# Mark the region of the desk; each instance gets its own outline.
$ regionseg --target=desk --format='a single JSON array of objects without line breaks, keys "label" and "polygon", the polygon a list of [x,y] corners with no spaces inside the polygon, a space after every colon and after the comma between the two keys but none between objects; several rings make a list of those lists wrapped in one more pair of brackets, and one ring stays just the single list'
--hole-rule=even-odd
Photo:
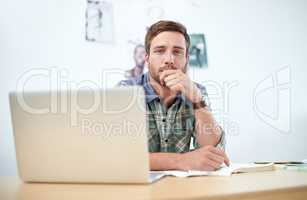
[{"label": "desk", "polygon": [[246,199],[250,200],[261,199],[292,199],[307,199],[307,173],[294,171],[277,170],[275,171],[250,173],[240,174],[235,174],[229,177],[194,177],[186,178],[166,177],[152,184],[145,185],[113,184],[77,184],[23,183],[16,177],[0,177],[0,199],[5,200],[82,200],[87,199],[91,200],[112,199]]}]

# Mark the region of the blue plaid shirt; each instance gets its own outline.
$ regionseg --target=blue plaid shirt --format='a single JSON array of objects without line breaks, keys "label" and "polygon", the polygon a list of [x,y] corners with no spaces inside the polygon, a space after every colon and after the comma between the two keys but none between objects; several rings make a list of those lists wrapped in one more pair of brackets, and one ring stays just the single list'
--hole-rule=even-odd
[{"label": "blue plaid shirt", "polygon": [[[178,94],[173,104],[167,109],[165,107],[149,82],[149,74],[145,73],[133,79],[125,80],[119,82],[118,86],[131,86],[136,85],[143,86],[146,97],[146,105],[149,129],[148,138],[149,152],[168,152],[181,153],[190,151],[191,138],[193,138],[195,148],[199,148],[200,146],[197,140],[195,128],[195,117],[193,107],[191,102],[181,94]],[[195,83],[200,90],[202,95],[210,109],[210,105],[207,93],[205,87],[197,83]],[[223,130],[219,144],[217,146],[224,149],[225,143],[225,135]]]}]

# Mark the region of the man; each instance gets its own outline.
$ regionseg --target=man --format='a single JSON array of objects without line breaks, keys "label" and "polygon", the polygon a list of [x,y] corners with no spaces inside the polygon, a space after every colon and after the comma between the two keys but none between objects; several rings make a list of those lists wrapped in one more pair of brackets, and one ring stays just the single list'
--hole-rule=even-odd
[{"label": "man", "polygon": [[[148,140],[150,155],[150,166],[151,170],[216,170],[224,163],[229,166],[229,160],[223,149],[225,141],[225,135],[214,119],[209,107],[205,88],[197,83],[192,82],[187,73],[187,66],[189,58],[188,52],[190,44],[190,40],[185,27],[179,23],[171,21],[159,21],[149,28],[145,38],[145,48],[146,52],[145,59],[148,66],[149,72],[142,75],[137,78],[119,82],[121,86],[134,85],[139,85],[143,86],[146,96],[146,100],[149,125],[149,131]],[[195,150],[189,151],[190,143],[192,136],[195,140]]]},{"label": "man", "polygon": [[145,49],[143,45],[141,44],[137,44],[134,49],[133,56],[135,64],[135,67],[131,69],[126,71],[125,74],[125,78],[129,79],[130,78],[134,78],[142,74],[144,74],[143,73],[145,66]]}]

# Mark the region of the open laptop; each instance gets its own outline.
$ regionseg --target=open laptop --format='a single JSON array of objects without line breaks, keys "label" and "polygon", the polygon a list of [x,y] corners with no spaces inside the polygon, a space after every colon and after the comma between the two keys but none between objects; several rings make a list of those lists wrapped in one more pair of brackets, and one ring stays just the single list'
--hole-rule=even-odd
[{"label": "open laptop", "polygon": [[147,127],[144,90],[140,87],[126,87],[103,90],[55,91],[27,92],[13,92],[9,94],[17,161],[18,171],[21,179],[26,182],[61,182],[84,183],[149,183],[161,178],[163,174],[149,172],[149,156],[147,142]]}]

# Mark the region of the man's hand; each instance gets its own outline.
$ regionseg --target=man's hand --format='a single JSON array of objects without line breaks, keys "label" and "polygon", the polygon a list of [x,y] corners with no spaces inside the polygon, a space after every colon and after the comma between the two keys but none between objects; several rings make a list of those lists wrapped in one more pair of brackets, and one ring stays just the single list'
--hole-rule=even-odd
[{"label": "man's hand", "polygon": [[182,154],[181,153],[180,165],[180,169],[183,170],[197,170],[212,171],[218,169],[224,162],[228,167],[229,165],[229,160],[227,156],[224,151],[218,148],[211,146],[206,146],[199,149],[189,152]]},{"label": "man's hand", "polygon": [[180,92],[190,100],[191,102],[195,103],[201,101],[201,95],[200,91],[196,86],[191,80],[188,75],[180,70],[167,69],[162,72],[161,71],[160,78],[159,76],[161,85],[168,87],[171,90],[176,92]]}]

